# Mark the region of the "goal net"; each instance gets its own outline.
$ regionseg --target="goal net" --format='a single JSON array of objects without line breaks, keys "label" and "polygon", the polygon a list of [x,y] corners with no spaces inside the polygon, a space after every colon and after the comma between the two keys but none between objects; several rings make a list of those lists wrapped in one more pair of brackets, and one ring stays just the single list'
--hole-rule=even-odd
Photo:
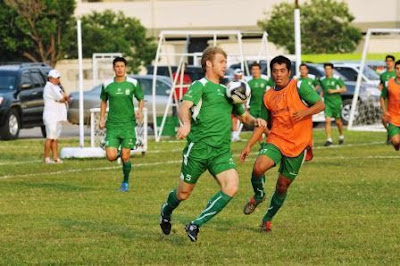
[{"label": "goal net", "polygon": [[[382,112],[380,106],[379,74],[386,70],[385,59],[385,55],[388,54],[399,55],[400,49],[400,29],[368,29],[365,41],[354,93],[349,112],[348,130],[369,131],[386,131],[381,121]],[[380,54],[378,59],[373,55],[379,53]],[[387,51],[384,53],[381,51]]]},{"label": "goal net", "polygon": [[[90,123],[91,129],[90,133],[91,147],[100,147],[104,148],[106,132],[106,129],[99,129],[100,115],[100,108],[90,108]],[[145,154],[147,150],[148,145],[148,127],[147,108],[143,108],[143,117],[142,121],[136,120],[136,143],[135,148],[130,152],[133,154],[138,153]],[[135,110],[136,112],[136,107]]]}]

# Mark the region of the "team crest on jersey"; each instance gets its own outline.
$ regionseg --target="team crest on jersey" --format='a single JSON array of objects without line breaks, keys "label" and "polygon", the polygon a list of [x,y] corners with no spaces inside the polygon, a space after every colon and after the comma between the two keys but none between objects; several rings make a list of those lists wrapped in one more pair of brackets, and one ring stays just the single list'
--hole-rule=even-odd
[{"label": "team crest on jersey", "polygon": [[125,95],[129,95],[130,94],[130,90],[128,89],[125,90]]},{"label": "team crest on jersey", "polygon": [[264,83],[261,83],[260,86],[263,87],[264,87]]}]

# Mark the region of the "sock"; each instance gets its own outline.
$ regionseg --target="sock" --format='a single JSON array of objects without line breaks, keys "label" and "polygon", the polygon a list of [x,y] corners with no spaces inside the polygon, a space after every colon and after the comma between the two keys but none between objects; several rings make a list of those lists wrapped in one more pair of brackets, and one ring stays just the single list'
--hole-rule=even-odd
[{"label": "sock", "polygon": [[345,139],[344,138],[344,135],[340,135],[339,138],[341,140]]},{"label": "sock", "polygon": [[260,200],[264,197],[265,193],[264,191],[265,175],[263,175],[259,177],[254,176],[254,174],[252,174],[251,181],[255,197],[256,200]]},{"label": "sock", "polygon": [[326,139],[328,140],[326,141],[332,142],[332,138],[330,137]]},{"label": "sock", "polygon": [[161,211],[162,215],[168,218],[170,218],[173,210],[177,208],[181,201],[177,198],[176,189],[173,189],[169,194],[167,200],[163,205],[161,209]]},{"label": "sock", "polygon": [[122,167],[123,173],[123,182],[128,183],[129,181],[129,176],[132,166],[131,168],[131,163],[129,160],[128,162],[124,162]]},{"label": "sock", "polygon": [[287,193],[283,194],[285,195],[280,195],[275,191],[271,199],[270,207],[269,207],[267,212],[263,218],[263,223],[269,221],[273,220],[272,219],[284,203]]},{"label": "sock", "polygon": [[219,213],[229,202],[232,198],[221,191],[220,191],[212,197],[209,201],[206,207],[197,219],[194,220],[193,223],[200,227],[201,226],[208,221],[213,217]]}]

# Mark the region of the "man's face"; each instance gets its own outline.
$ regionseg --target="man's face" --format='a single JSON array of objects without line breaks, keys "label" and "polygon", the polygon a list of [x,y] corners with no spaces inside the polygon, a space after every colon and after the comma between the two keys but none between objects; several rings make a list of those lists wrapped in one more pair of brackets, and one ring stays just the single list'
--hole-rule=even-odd
[{"label": "man's face", "polygon": [[121,77],[125,76],[126,72],[126,67],[124,63],[125,62],[116,62],[113,67],[113,69],[115,73],[116,77]]},{"label": "man's face", "polygon": [[243,75],[241,74],[235,74],[233,78],[234,81],[237,81],[242,79],[243,77]]},{"label": "man's face", "polygon": [[254,78],[259,78],[261,75],[261,71],[260,67],[256,66],[253,66],[251,69],[251,73]]},{"label": "man's face", "polygon": [[385,62],[386,63],[386,67],[389,69],[392,69],[394,66],[394,60],[391,58],[387,58]]},{"label": "man's face", "polygon": [[329,77],[333,76],[333,68],[330,66],[325,66],[324,71],[325,69],[325,74],[328,78]]},{"label": "man's face", "polygon": [[290,79],[291,72],[287,69],[286,64],[282,63],[282,64],[275,63],[272,68],[272,75],[274,79],[276,85],[281,88],[284,86],[286,86]]},{"label": "man's face", "polygon": [[399,81],[400,79],[400,64],[397,64],[395,67],[396,76]]},{"label": "man's face", "polygon": [[52,84],[57,85],[60,83],[60,78],[49,77],[49,80]]},{"label": "man's face", "polygon": [[219,78],[223,78],[225,75],[227,63],[227,61],[224,55],[217,53],[214,58],[211,62],[209,61],[207,61],[207,65],[211,67],[208,68],[210,72],[216,74]]},{"label": "man's face", "polygon": [[307,77],[307,76],[309,72],[308,73],[308,68],[305,66],[300,66],[300,73],[302,77]]}]

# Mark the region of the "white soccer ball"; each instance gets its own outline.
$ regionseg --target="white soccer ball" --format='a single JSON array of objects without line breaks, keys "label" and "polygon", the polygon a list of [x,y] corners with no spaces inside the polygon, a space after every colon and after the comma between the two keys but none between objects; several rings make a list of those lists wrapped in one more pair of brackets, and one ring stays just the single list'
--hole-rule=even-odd
[{"label": "white soccer ball", "polygon": [[231,81],[227,86],[226,93],[227,97],[231,99],[233,103],[243,103],[247,101],[250,96],[251,92],[249,85],[245,82],[240,80],[238,81]]}]

